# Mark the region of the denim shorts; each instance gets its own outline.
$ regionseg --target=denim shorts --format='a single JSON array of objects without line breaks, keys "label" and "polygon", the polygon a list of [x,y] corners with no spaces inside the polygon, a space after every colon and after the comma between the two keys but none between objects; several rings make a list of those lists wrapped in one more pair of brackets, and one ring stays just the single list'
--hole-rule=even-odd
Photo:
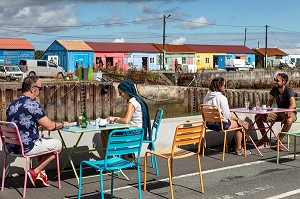
[{"label": "denim shorts", "polygon": [[[211,130],[217,131],[221,131],[222,130],[221,125],[221,123],[217,122],[207,122],[206,125],[207,128]],[[223,125],[223,129],[225,130],[229,129],[229,128],[231,124],[230,118],[227,122],[222,121]]]}]

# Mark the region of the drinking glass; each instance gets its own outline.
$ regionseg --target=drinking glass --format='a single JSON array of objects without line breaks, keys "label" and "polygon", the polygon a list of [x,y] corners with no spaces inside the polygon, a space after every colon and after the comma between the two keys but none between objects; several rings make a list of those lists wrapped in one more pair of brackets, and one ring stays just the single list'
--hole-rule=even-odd
[{"label": "drinking glass", "polygon": [[82,116],[83,118],[82,113],[80,113],[78,117],[79,126],[81,127],[82,125]]},{"label": "drinking glass", "polygon": [[245,108],[248,109],[249,109],[250,103],[250,101],[245,101]]}]

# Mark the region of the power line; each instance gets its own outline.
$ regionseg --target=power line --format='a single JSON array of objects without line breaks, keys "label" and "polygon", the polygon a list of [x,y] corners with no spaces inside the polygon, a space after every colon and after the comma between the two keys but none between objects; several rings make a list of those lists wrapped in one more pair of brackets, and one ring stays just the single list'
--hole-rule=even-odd
[{"label": "power line", "polygon": [[36,29],[40,29],[57,28],[72,28],[89,27],[106,26],[120,25],[131,24],[138,24],[144,22],[151,21],[160,20],[163,18],[161,17],[159,18],[146,19],[138,20],[123,22],[116,22],[104,23],[90,24],[72,25],[62,25],[44,26],[20,26],[4,25],[0,25],[0,27],[9,28],[21,28]]},{"label": "power line", "polygon": [[169,18],[176,21],[180,21],[194,24],[198,24],[207,25],[215,26],[230,27],[240,27],[238,28],[243,27],[243,28],[246,27],[255,27],[260,28],[258,29],[265,27],[263,26],[258,26],[242,25],[234,25],[224,24],[210,23],[200,22],[189,20],[183,20],[181,19]]},{"label": "power line", "polygon": [[[66,38],[70,38],[87,39],[116,39],[116,37],[96,37],[80,36],[73,35],[67,36],[62,35],[50,34],[34,32],[25,31],[17,30],[12,30],[0,27],[0,30],[4,30],[6,31],[22,33],[29,34],[45,36],[56,37]],[[126,39],[148,39],[155,38],[159,38],[162,36],[155,36],[139,37],[139,38],[135,36],[136,37],[126,37]]]},{"label": "power line", "polygon": [[284,31],[292,33],[300,33],[299,31],[294,31],[283,29],[270,26],[269,27],[271,28]]},{"label": "power line", "polygon": [[270,30],[270,31],[275,38],[286,47],[291,50],[295,53],[299,53],[300,52],[292,48],[283,42],[276,36],[274,32]]}]

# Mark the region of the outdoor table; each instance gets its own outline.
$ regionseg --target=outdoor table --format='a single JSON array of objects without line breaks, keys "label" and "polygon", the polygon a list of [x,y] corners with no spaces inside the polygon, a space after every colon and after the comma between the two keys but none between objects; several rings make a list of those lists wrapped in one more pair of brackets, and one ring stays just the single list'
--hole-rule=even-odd
[{"label": "outdoor table", "polygon": [[[86,128],[82,128],[77,126],[73,126],[71,127],[58,130],[58,133],[61,139],[63,146],[67,151],[68,152],[68,156],[62,167],[61,172],[61,174],[64,170],[67,164],[70,162],[73,171],[77,180],[78,183],[79,181],[79,180],[77,172],[72,159],[73,154],[83,152],[76,149],[82,137],[87,134],[110,130],[121,129],[135,127],[137,127],[131,124],[127,124],[115,123],[113,124],[108,124],[104,127],[95,127],[97,126],[88,123]],[[64,131],[76,134],[80,134],[74,146],[69,151],[68,149],[65,142],[63,137],[61,131]],[[127,180],[128,180],[127,176],[121,171],[121,172]],[[94,151],[95,149],[93,150],[88,150],[90,151]]]},{"label": "outdoor table", "polygon": [[[246,130],[246,134],[254,146],[261,156],[263,156],[263,155],[253,140],[249,133],[250,130],[260,130],[260,128],[253,128],[255,124],[256,124],[258,120],[262,119],[263,115],[265,115],[271,113],[282,113],[291,111],[295,111],[296,109],[276,108],[272,108],[257,110],[255,108],[252,110],[251,110],[244,108],[236,108],[234,109],[230,109],[230,112],[233,112],[238,119],[238,113],[255,114],[255,115],[258,114],[258,116],[257,116],[252,124],[250,122],[249,127],[249,129],[244,129]],[[272,128],[274,125],[277,119],[278,115],[276,115],[276,117],[271,121],[265,121],[264,120],[266,133],[260,140],[263,140],[267,135],[270,131],[270,143],[271,141],[271,137],[272,133],[277,139],[277,137]],[[283,147],[288,151],[288,150],[284,145]]]}]

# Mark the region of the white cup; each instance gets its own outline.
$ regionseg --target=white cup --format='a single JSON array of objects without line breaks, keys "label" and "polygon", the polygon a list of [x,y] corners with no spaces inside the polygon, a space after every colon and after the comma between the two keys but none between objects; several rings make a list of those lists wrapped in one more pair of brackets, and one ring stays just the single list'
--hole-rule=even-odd
[{"label": "white cup", "polygon": [[107,124],[107,120],[105,119],[100,119],[99,127],[100,126],[106,126]]},{"label": "white cup", "polygon": [[266,105],[262,105],[262,109],[266,109]]}]

